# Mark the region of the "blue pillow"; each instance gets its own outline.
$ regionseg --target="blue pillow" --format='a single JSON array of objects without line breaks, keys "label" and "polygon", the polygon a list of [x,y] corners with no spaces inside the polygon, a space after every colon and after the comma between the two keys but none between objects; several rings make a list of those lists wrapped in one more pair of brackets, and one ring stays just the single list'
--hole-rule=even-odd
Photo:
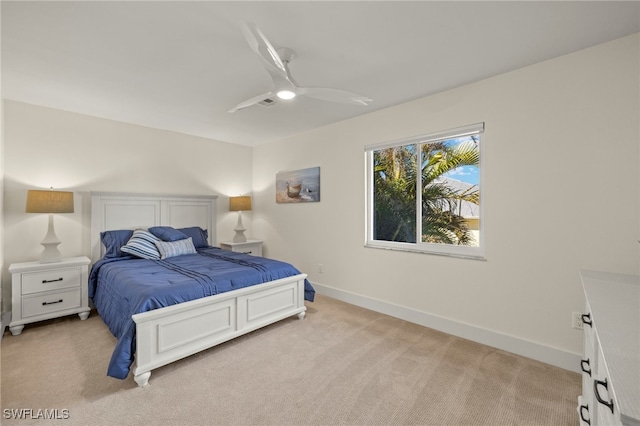
[{"label": "blue pillow", "polygon": [[164,241],[171,242],[181,240],[188,238],[188,235],[180,231],[179,231],[172,227],[166,226],[156,226],[148,229],[148,231],[157,237]]},{"label": "blue pillow", "polygon": [[162,259],[189,254],[193,254],[197,252],[192,242],[192,238],[188,236],[188,238],[176,241],[166,242],[168,241],[159,241],[155,243],[158,250]]},{"label": "blue pillow", "polygon": [[132,236],[133,232],[132,230],[112,230],[110,231],[105,231],[100,233],[102,242],[105,248],[104,258],[114,258],[126,256],[128,254],[121,252],[121,247],[127,243]]},{"label": "blue pillow", "polygon": [[208,231],[203,229],[199,227],[191,227],[187,228],[183,228],[177,229],[188,236],[192,238],[193,244],[195,248],[204,248],[209,247],[208,241]]},{"label": "blue pillow", "polygon": [[157,242],[161,241],[159,238],[147,231],[138,229],[134,231],[132,236],[127,243],[127,244],[121,247],[121,251],[145,259],[160,259],[160,254],[155,244]]}]

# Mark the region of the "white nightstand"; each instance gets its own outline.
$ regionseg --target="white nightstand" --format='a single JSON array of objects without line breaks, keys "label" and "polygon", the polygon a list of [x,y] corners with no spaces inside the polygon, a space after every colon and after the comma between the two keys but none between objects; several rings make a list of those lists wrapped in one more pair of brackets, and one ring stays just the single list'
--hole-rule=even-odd
[{"label": "white nightstand", "polygon": [[88,304],[88,267],[90,260],[86,257],[63,258],[62,261],[53,263],[41,263],[37,261],[11,264],[8,271],[12,274],[12,320],[9,325],[10,330],[13,335],[19,335],[22,331],[25,324],[77,313],[82,320],[88,319],[90,311]]},{"label": "white nightstand", "polygon": [[262,247],[263,241],[259,240],[247,240],[246,242],[242,242],[238,243],[234,242],[221,242],[219,247],[225,250],[258,256],[262,256]]}]

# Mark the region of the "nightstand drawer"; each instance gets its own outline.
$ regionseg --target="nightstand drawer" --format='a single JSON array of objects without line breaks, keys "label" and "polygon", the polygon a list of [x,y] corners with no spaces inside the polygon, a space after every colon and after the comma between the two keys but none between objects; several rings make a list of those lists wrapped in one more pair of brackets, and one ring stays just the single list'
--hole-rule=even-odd
[{"label": "nightstand drawer", "polygon": [[231,251],[250,255],[258,256],[262,255],[261,245],[252,245],[247,247],[239,248],[235,248]]},{"label": "nightstand drawer", "polygon": [[256,256],[262,256],[262,248],[263,242],[260,240],[248,240],[245,242],[220,242],[220,248],[230,251],[240,253]]},{"label": "nightstand drawer", "polygon": [[53,312],[76,308],[81,306],[81,292],[79,288],[60,292],[47,293],[47,294],[28,297],[24,297],[22,301],[22,317],[27,317],[45,314]]},{"label": "nightstand drawer", "polygon": [[64,269],[55,269],[22,274],[21,292],[23,295],[73,287],[80,287],[81,282],[80,278],[81,274],[80,268],[66,268]]}]

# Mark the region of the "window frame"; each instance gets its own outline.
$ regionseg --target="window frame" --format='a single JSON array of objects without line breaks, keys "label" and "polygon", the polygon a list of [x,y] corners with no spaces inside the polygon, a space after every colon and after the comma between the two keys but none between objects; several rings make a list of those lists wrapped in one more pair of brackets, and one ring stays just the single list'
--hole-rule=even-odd
[{"label": "window frame", "polygon": [[[422,220],[421,201],[422,194],[421,187],[421,179],[417,179],[416,212],[418,224],[416,232],[416,243],[374,240],[374,191],[373,152],[379,150],[407,145],[432,143],[467,136],[477,135],[479,139],[479,177],[478,186],[484,194],[484,169],[483,164],[485,139],[484,134],[485,124],[483,122],[434,133],[424,134],[398,140],[369,145],[365,146],[365,169],[366,193],[365,197],[366,209],[365,227],[366,227],[365,247],[413,252],[466,258],[478,260],[485,260],[485,245],[486,235],[484,224],[484,196],[480,195],[479,214],[479,232],[480,240],[478,246],[465,246],[446,244],[421,242],[420,234]],[[420,155],[421,149],[417,149],[416,156]]]}]

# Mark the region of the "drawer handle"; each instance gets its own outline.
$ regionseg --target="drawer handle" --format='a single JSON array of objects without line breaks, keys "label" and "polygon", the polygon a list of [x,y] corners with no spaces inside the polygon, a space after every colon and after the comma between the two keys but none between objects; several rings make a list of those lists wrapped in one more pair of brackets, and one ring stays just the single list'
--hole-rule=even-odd
[{"label": "drawer handle", "polygon": [[581,368],[583,372],[589,374],[587,375],[591,376],[591,369],[589,368],[590,369],[585,368],[585,364],[588,367],[590,367],[590,360],[588,359],[584,360],[581,360]]},{"label": "drawer handle", "polygon": [[64,302],[63,301],[63,299],[59,299],[59,300],[51,302],[42,302],[42,304],[43,306],[55,304]]},{"label": "drawer handle", "polygon": [[590,425],[590,420],[589,418],[585,418],[583,410],[586,409],[588,414],[589,408],[588,410],[588,405],[581,405],[579,408],[579,413],[582,421],[588,425]]},{"label": "drawer handle", "polygon": [[590,313],[589,314],[585,314],[581,315],[582,320],[583,324],[587,325],[591,327],[592,327],[592,323]]},{"label": "drawer handle", "polygon": [[610,409],[612,413],[614,412],[614,408],[613,399],[609,401],[607,401],[603,400],[599,394],[598,385],[599,385],[603,386],[607,391],[608,387],[607,379],[606,377],[604,381],[594,380],[594,393],[598,402],[606,406]]},{"label": "drawer handle", "polygon": [[42,282],[43,284],[55,282],[63,281],[63,278],[61,277],[57,279],[47,280],[42,280]]},{"label": "drawer handle", "polygon": [[245,251],[247,252],[243,252],[243,254],[250,254],[253,252],[251,251]]}]

